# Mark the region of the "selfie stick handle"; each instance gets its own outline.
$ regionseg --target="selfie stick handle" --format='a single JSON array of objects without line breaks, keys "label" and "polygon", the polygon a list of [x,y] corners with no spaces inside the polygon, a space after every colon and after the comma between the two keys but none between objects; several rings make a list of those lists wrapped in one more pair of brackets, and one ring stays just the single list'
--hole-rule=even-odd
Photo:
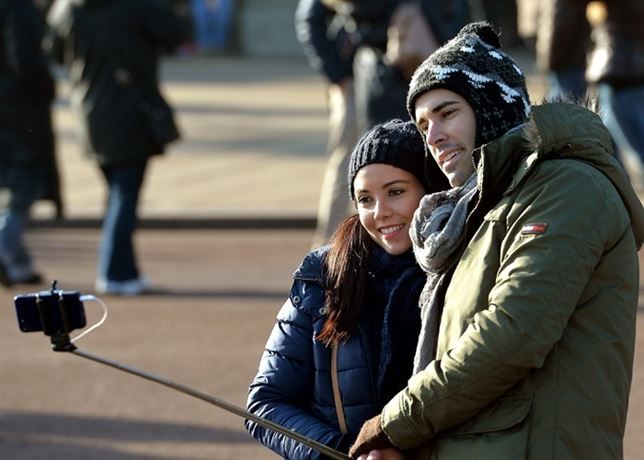
[{"label": "selfie stick handle", "polygon": [[316,441],[275,423],[257,416],[239,407],[220,399],[201,392],[184,385],[172,381],[166,378],[162,378],[141,370],[130,367],[80,350],[74,347],[74,350],[67,350],[75,355],[100,363],[163,385],[212,404],[234,414],[254,422],[263,427],[272,430],[297,441],[331,458],[341,460],[350,460],[350,457],[345,454]]}]

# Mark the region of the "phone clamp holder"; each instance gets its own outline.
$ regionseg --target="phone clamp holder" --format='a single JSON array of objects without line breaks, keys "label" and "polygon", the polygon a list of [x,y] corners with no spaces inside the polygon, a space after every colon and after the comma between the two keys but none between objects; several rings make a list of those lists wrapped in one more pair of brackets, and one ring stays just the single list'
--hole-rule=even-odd
[{"label": "phone clamp holder", "polygon": [[44,334],[50,337],[53,351],[62,352],[70,352],[76,349],[76,346],[71,342],[69,334],[71,329],[62,291],[57,289],[57,280],[53,280],[50,292],[52,296],[57,296],[58,312],[62,321],[62,330],[54,326],[52,319],[52,315],[47,311],[46,304],[43,300],[40,294],[36,294],[36,305],[43,329]]}]

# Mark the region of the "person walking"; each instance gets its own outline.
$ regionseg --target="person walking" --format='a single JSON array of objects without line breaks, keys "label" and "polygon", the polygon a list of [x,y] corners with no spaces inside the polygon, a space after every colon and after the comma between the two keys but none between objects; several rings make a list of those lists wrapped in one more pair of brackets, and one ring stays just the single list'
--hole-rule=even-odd
[{"label": "person walking", "polygon": [[148,281],[140,272],[133,245],[133,235],[137,222],[137,206],[149,159],[152,155],[161,154],[167,144],[180,138],[171,109],[159,91],[158,60],[161,53],[172,49],[189,39],[189,30],[176,14],[160,0],[86,0],[74,2],[55,0],[47,16],[50,33],[44,45],[54,57],[69,68],[73,90],[72,99],[79,106],[86,149],[96,160],[108,188],[107,206],[103,222],[95,289],[99,293],[137,295],[147,287]]},{"label": "person walking", "polygon": [[644,1],[626,2],[616,0],[592,1],[554,0],[545,0],[539,3],[539,12],[537,43],[537,62],[544,71],[548,72],[551,94],[568,93],[581,99],[587,91],[596,96],[601,106],[602,118],[609,131],[617,149],[618,156],[629,173],[633,184],[640,191],[644,189],[644,32],[641,26],[644,21]]},{"label": "person walking", "polygon": [[[452,38],[469,19],[469,8],[467,0],[444,2],[433,0],[414,2],[407,0],[373,0],[366,2],[351,0],[300,0],[294,16],[297,36],[312,67],[321,72],[328,82],[329,130],[328,152],[329,158],[325,169],[318,208],[317,225],[313,240],[313,247],[326,243],[341,221],[352,213],[346,195],[346,165],[353,145],[358,136],[375,125],[391,119],[406,117],[405,98],[411,72],[428,53],[418,57],[416,53],[439,45]],[[427,35],[418,34],[419,23],[424,23]]]},{"label": "person walking", "polygon": [[[394,120],[372,128],[359,140],[351,155],[348,171],[350,195],[359,213],[344,220],[329,244],[309,253],[295,272],[290,296],[277,315],[277,321],[267,341],[257,374],[250,386],[247,404],[248,411],[346,453],[363,422],[378,412],[384,403],[403,388],[410,373],[420,325],[418,298],[425,278],[412,253],[409,227],[415,209],[425,193],[438,190],[446,185],[436,167],[431,174],[424,174],[424,147],[413,123]],[[322,458],[313,449],[247,420],[246,427],[253,437],[282,457],[290,459],[311,459]]]},{"label": "person walking", "polygon": [[347,192],[348,187],[346,173],[351,151],[358,137],[354,101],[352,65],[356,47],[345,28],[344,22],[331,6],[320,0],[299,0],[295,15],[295,25],[296,35],[312,67],[322,73],[327,82],[327,101],[329,116],[329,132],[327,146],[327,159],[317,211],[317,223],[312,245],[315,248],[327,243],[339,224],[347,217],[351,215],[353,206]]},{"label": "person walking", "polygon": [[0,21],[2,33],[0,37],[0,284],[8,286],[15,284],[36,284],[42,282],[42,276],[35,269],[33,261],[23,237],[33,203],[40,199],[53,200],[58,218],[62,216],[63,210],[60,194],[60,181],[55,157],[54,140],[51,117],[51,106],[55,93],[55,85],[46,60],[41,48],[44,26],[43,17],[32,0],[0,0]]},{"label": "person walking", "polygon": [[366,422],[350,452],[353,457],[392,458],[428,458],[460,459],[464,458],[531,459],[621,458],[632,372],[639,284],[637,252],[644,238],[644,209],[622,168],[613,157],[610,137],[599,116],[581,105],[561,101],[530,107],[523,73],[512,59],[501,50],[497,34],[488,23],[472,23],[462,29],[458,36],[430,56],[413,75],[407,99],[408,109],[424,139],[431,157],[449,180],[452,190],[423,197],[412,224],[413,251],[428,277],[421,299],[422,326],[415,358],[415,372],[404,389],[387,403],[381,413]]}]

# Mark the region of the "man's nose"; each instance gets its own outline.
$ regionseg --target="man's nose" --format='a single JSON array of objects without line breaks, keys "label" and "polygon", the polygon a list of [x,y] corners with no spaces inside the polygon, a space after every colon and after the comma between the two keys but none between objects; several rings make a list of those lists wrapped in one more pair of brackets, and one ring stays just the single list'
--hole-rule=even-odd
[{"label": "man's nose", "polygon": [[438,145],[442,142],[446,140],[446,135],[444,129],[440,123],[430,123],[427,128],[426,139],[425,139],[428,146],[434,147]]}]

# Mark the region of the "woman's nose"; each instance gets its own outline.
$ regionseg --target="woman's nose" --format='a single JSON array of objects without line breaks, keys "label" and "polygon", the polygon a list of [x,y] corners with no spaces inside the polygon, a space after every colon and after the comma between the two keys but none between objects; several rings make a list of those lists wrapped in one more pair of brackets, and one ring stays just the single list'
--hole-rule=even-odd
[{"label": "woman's nose", "polygon": [[374,217],[377,219],[387,217],[391,212],[391,210],[389,204],[385,201],[387,200],[377,200],[374,210]]}]

